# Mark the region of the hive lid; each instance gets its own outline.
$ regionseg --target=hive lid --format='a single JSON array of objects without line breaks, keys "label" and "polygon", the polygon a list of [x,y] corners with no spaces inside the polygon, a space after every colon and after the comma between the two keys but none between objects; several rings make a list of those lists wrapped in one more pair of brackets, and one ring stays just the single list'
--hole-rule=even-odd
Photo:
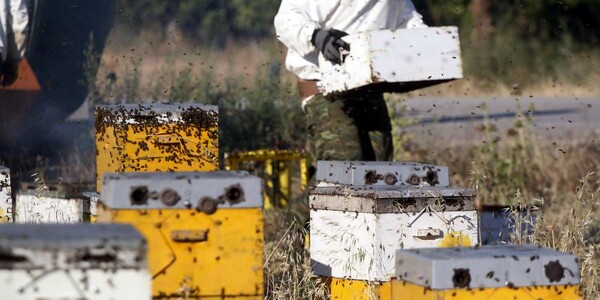
[{"label": "hive lid", "polygon": [[146,245],[144,239],[131,225],[125,224],[5,224],[0,227],[0,249],[7,249],[15,248],[40,249],[51,250],[49,249],[102,248],[137,249],[142,245]]},{"label": "hive lid", "polygon": [[95,121],[97,129],[103,125],[134,124],[140,124],[153,125],[151,124],[182,123],[193,124],[199,127],[204,128],[214,126],[217,120],[218,108],[216,105],[212,105],[193,103],[179,103],[175,104],[159,103],[144,103],[142,104],[127,104],[105,105],[99,105],[95,107]]},{"label": "hive lid", "polygon": [[131,225],[125,224],[7,224],[0,226],[0,269],[54,269],[100,269],[111,270],[132,268],[139,269],[146,269],[146,241]]},{"label": "hive lid", "polygon": [[316,178],[317,182],[320,186],[327,185],[381,185],[385,186],[416,185],[449,186],[449,175],[447,167],[421,163],[409,162],[390,162],[374,161],[370,162],[362,161],[318,161]]},{"label": "hive lid", "polygon": [[396,250],[396,276],[398,280],[409,282],[432,289],[439,290],[459,288],[484,288],[564,285],[579,284],[580,280],[577,259],[574,255],[532,245],[497,245],[468,248],[443,248]]},{"label": "hive lid", "polygon": [[113,209],[198,209],[205,212],[213,213],[215,209],[234,208],[263,207],[262,183],[260,178],[243,171],[238,172],[226,171],[214,171],[212,172],[153,172],[131,173],[105,173],[103,177],[103,186],[100,200],[109,207]]},{"label": "hive lid", "polygon": [[34,195],[38,197],[46,197],[67,199],[82,198],[83,196],[82,192],[85,190],[90,190],[92,186],[92,183],[80,182],[73,183],[65,182],[50,182],[48,181],[43,183],[33,182],[21,182],[20,187],[19,194],[28,195]]},{"label": "hive lid", "polygon": [[350,211],[370,213],[395,213],[420,211],[426,208],[431,208],[442,211],[471,210],[476,210],[476,190],[467,188],[419,186],[331,186],[327,187],[315,187],[309,191],[310,209],[319,209],[341,211]]}]

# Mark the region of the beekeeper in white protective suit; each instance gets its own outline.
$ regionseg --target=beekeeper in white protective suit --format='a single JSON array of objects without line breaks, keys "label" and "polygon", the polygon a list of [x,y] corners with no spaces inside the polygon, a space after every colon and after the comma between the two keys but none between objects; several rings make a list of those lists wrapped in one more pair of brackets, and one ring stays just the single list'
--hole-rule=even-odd
[{"label": "beekeeper in white protective suit", "polygon": [[29,18],[26,4],[26,0],[0,0],[0,85],[5,86],[10,85],[16,81],[18,77],[18,65],[20,61],[24,56]]},{"label": "beekeeper in white protective suit", "polygon": [[411,1],[405,0],[283,0],[274,21],[277,36],[288,48],[286,67],[299,77],[299,86],[303,109],[307,115],[308,149],[314,160],[392,160],[393,151],[390,119],[382,93],[366,90],[325,97],[318,91],[316,83],[320,80],[318,57],[321,52],[325,59],[334,63],[341,63],[340,49],[348,50],[352,46],[341,40],[344,35],[373,30],[426,27]]}]

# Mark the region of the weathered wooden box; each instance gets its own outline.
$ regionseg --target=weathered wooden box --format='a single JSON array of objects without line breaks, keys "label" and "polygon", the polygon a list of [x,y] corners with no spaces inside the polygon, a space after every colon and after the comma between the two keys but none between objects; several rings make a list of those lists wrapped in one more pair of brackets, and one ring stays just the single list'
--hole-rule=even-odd
[{"label": "weathered wooden box", "polygon": [[344,38],[350,45],[350,50],[341,65],[335,65],[326,61],[321,57],[319,63],[322,77],[318,88],[325,94],[340,92],[366,87],[387,92],[406,92],[460,78],[463,76],[459,37],[457,27],[449,27],[431,27],[427,28],[372,31],[350,35]]},{"label": "weathered wooden box", "polygon": [[27,182],[21,182],[21,188],[16,195],[14,213],[14,222],[19,223],[71,223],[90,222],[90,216],[93,213],[92,209],[96,207],[91,202],[92,200],[85,197],[81,191],[89,189],[89,184],[48,182],[43,184]]},{"label": "weathered wooden box", "polygon": [[150,299],[151,285],[151,278],[146,265],[146,243],[142,236],[130,225],[120,224],[3,224],[0,228],[0,299],[118,299],[145,300]]},{"label": "weathered wooden box", "polygon": [[314,188],[310,193],[310,248],[312,268],[315,273],[322,276],[354,280],[389,281],[395,274],[395,254],[397,249],[462,246],[470,246],[478,244],[478,224],[476,206],[476,191],[471,189],[443,187],[420,186],[331,186]]},{"label": "weathered wooden box", "polygon": [[104,173],[101,202],[98,212],[98,222],[130,223],[145,236],[148,242],[148,255],[149,267],[152,277],[152,295],[156,298],[217,298],[263,299],[264,232],[262,183],[260,178],[245,172],[214,171],[210,172],[174,172]]},{"label": "weathered wooden box", "polygon": [[516,299],[582,299],[579,286],[580,280],[577,256],[533,245],[497,245],[466,248],[420,249],[398,250],[396,254],[396,276],[392,284],[392,299],[486,299],[493,300]]},{"label": "weathered wooden box", "polygon": [[449,174],[448,167],[422,163],[408,162],[361,161],[318,161],[317,166],[316,181],[319,186],[334,185],[372,185],[395,186],[412,185],[449,186]]}]

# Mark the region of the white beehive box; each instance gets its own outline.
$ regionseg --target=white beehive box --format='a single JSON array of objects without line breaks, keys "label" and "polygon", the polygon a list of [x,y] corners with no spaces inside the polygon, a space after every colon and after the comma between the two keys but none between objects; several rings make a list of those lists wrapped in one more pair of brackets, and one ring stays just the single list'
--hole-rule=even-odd
[{"label": "white beehive box", "polygon": [[77,186],[66,184],[48,184],[44,186],[34,183],[23,183],[21,191],[17,193],[15,201],[15,223],[75,223],[87,221],[84,216],[89,215],[94,207],[93,198],[84,197]]},{"label": "white beehive box", "polygon": [[414,185],[449,186],[449,172],[447,167],[421,163],[407,162],[360,161],[318,161],[317,166],[316,181],[319,186],[334,185],[378,185],[391,186]]},{"label": "white beehive box", "polygon": [[350,35],[342,38],[350,44],[350,51],[341,65],[335,65],[324,60],[321,55],[319,63],[322,77],[318,88],[325,94],[347,91],[369,85],[379,88],[386,92],[405,92],[460,78],[463,76],[459,37],[457,27],[438,27],[373,31],[366,32]]},{"label": "white beehive box", "polygon": [[2,299],[23,300],[28,299],[151,299],[151,279],[146,264],[146,241],[131,225],[119,224],[8,224],[0,227],[0,247],[2,254],[0,261],[0,293]]},{"label": "white beehive box", "polygon": [[459,288],[467,288],[478,289],[504,287],[525,287],[563,285],[575,285],[580,283],[578,264],[577,258],[573,255],[533,245],[497,245],[468,248],[425,249],[398,250],[396,254],[396,279],[416,284],[434,290],[441,290]]},{"label": "white beehive box", "polygon": [[380,281],[387,281],[395,275],[395,253],[397,249],[455,246],[469,246],[478,244],[478,227],[476,207],[476,191],[471,189],[422,186],[337,186],[335,187],[317,187],[310,191],[310,248],[312,268],[315,273],[322,276],[357,280]]},{"label": "white beehive box", "polygon": [[8,223],[13,222],[13,204],[11,192],[11,187],[10,172],[9,168],[0,165],[0,223]]}]

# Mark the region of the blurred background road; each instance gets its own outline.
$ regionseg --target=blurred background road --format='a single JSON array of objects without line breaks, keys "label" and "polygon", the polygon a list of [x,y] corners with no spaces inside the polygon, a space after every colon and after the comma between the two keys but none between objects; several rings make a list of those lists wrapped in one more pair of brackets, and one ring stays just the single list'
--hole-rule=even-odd
[{"label": "blurred background road", "polygon": [[600,97],[571,98],[563,97],[559,98],[541,97],[477,97],[423,98],[419,97],[406,100],[400,105],[405,105],[400,114],[411,118],[411,124],[403,131],[424,140],[463,140],[467,141],[482,138],[484,119],[489,118],[491,132],[507,133],[509,129],[513,128],[520,115],[523,122],[527,122],[527,116],[531,117],[530,129],[534,135],[551,139],[582,139],[591,138],[600,131]]}]

